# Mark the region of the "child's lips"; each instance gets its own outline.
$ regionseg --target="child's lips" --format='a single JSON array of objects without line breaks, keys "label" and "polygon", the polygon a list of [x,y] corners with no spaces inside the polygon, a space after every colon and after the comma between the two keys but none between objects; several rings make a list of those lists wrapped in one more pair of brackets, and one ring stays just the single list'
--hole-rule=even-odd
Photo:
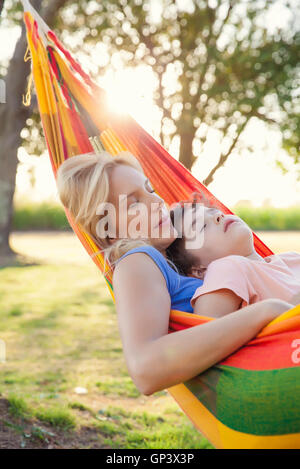
[{"label": "child's lips", "polygon": [[225,224],[224,225],[224,232],[226,232],[230,224],[231,224],[237,221],[236,219],[229,219],[231,220],[226,220]]}]

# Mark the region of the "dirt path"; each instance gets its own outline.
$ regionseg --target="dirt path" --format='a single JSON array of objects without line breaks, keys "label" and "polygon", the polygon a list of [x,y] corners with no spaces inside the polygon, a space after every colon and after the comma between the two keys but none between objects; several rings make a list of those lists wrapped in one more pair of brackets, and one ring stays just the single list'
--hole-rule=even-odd
[{"label": "dirt path", "polygon": [[10,413],[8,401],[0,398],[0,449],[86,449],[100,449],[109,448],[108,446],[104,446],[99,437],[99,431],[90,427],[81,427],[80,431],[71,433],[55,429],[44,423],[37,420],[28,420],[13,418]]}]

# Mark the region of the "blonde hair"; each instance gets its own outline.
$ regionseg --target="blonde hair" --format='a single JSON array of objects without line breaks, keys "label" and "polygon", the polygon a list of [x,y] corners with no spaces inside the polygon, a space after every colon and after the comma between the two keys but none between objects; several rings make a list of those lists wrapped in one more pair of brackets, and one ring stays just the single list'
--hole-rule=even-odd
[{"label": "blonde hair", "polygon": [[72,216],[74,220],[94,241],[104,255],[105,267],[107,260],[111,266],[124,254],[133,248],[150,244],[145,239],[120,239],[110,245],[107,239],[98,237],[96,230],[97,224],[102,217],[97,214],[97,208],[100,204],[108,201],[109,193],[109,171],[118,165],[127,165],[143,173],[143,169],[137,159],[129,152],[121,152],[114,157],[108,152],[104,151],[100,153],[91,153],[83,154],[71,157],[62,163],[57,172],[56,183],[60,200]]}]

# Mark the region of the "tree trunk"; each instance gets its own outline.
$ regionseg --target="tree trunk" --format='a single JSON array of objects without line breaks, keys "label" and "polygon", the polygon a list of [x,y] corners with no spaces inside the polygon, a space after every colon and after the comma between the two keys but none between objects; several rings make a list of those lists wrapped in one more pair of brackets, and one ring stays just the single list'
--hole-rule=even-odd
[{"label": "tree trunk", "polygon": [[13,252],[9,244],[9,236],[12,226],[13,202],[17,166],[18,162],[17,157],[17,151],[21,143],[20,133],[32,111],[30,108],[26,108],[22,103],[22,95],[25,94],[26,82],[26,78],[29,74],[30,64],[24,62],[24,56],[26,49],[25,29],[23,28],[21,37],[18,42],[5,79],[6,85],[6,103],[0,104],[0,120],[1,124],[0,133],[0,264],[2,256],[12,256]]},{"label": "tree trunk", "polygon": [[0,17],[3,9],[4,4],[4,0],[0,0]]},{"label": "tree trunk", "polygon": [[179,131],[180,139],[180,146],[179,161],[190,171],[196,158],[194,157],[192,149],[193,144],[194,136],[193,132],[189,131]]}]

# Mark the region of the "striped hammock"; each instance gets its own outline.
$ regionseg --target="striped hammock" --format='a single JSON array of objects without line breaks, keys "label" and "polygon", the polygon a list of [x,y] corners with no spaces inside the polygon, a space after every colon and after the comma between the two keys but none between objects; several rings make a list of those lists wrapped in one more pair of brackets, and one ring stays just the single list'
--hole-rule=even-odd
[{"label": "striped hammock", "polygon": [[[262,330],[256,338],[220,363],[198,376],[183,383],[167,389],[188,417],[216,448],[300,448],[300,305],[278,317]],[[128,151],[137,157],[156,191],[169,205],[189,197],[192,192],[202,192],[211,204],[227,214],[233,213],[225,206],[180,163],[169,155],[166,150],[149,135],[130,115],[119,115],[108,109],[106,92],[93,82],[31,6],[27,0],[23,0],[27,37],[32,63],[32,70],[43,127],[53,171],[55,177],[59,166],[66,159],[78,154],[106,150],[114,156],[121,151]],[[74,231],[93,260],[103,273],[111,294],[114,299],[111,275],[108,268],[104,268],[103,258],[98,247],[88,235],[77,227],[67,210],[67,218]],[[172,310],[170,314],[170,332],[208,322],[209,318]],[[256,252],[264,257],[274,253],[253,233]]]}]

